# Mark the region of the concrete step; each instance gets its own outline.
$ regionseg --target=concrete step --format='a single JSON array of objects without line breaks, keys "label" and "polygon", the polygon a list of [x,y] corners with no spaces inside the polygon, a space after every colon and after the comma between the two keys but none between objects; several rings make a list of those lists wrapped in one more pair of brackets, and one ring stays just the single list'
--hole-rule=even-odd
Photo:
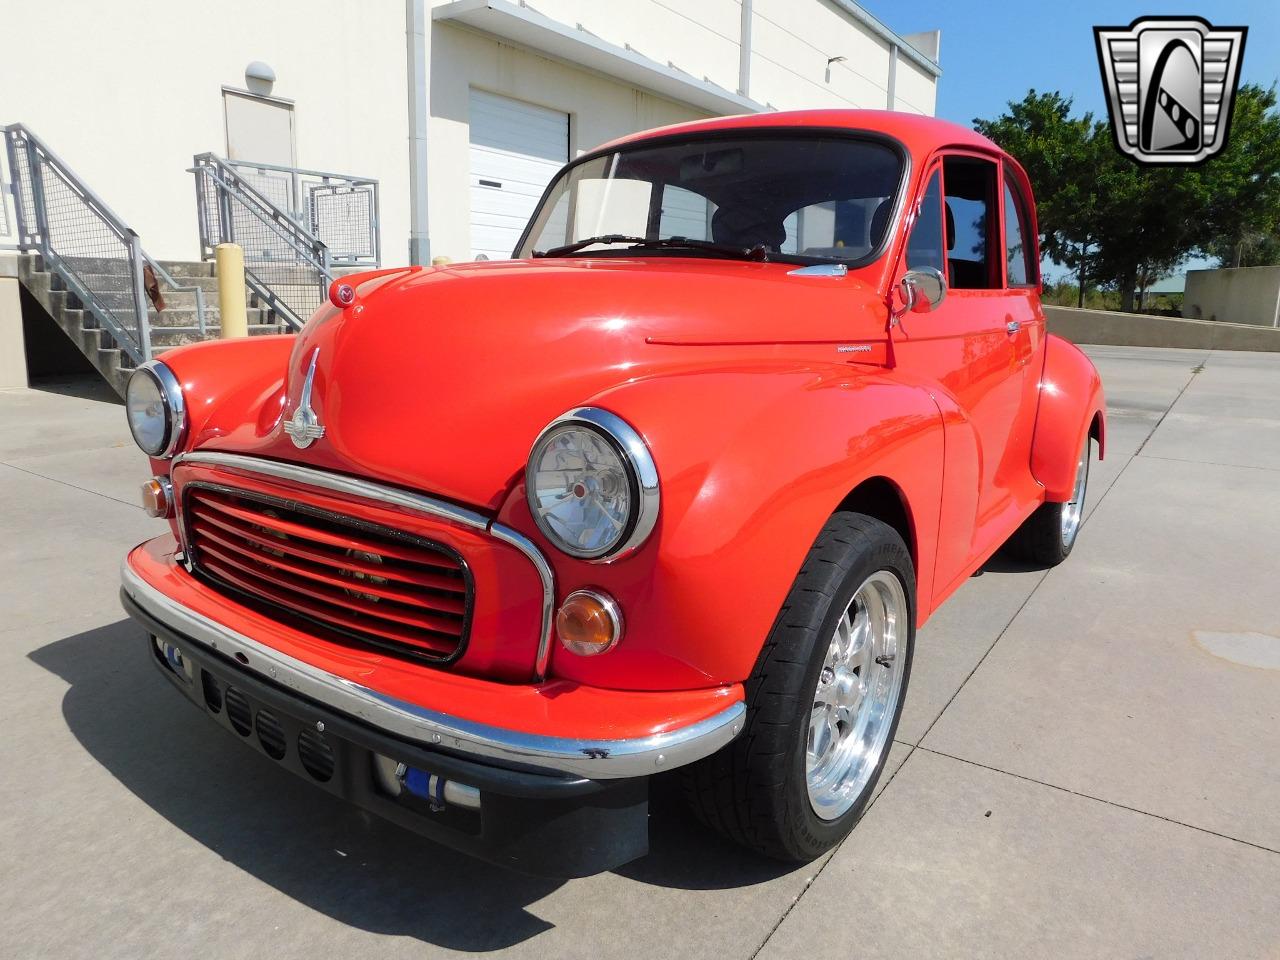
[{"label": "concrete step", "polygon": [[[168,327],[198,327],[199,318],[193,304],[190,308],[169,309],[159,312],[152,308],[148,309],[148,321],[153,329]],[[48,293],[47,304],[50,309],[68,309],[79,310],[83,307],[76,294],[66,290],[53,290]],[[106,308],[118,307],[121,318],[132,317],[133,299],[124,294],[108,295]],[[247,323],[251,326],[265,322],[267,311],[251,307],[246,310]],[[215,305],[205,304],[205,324],[216,326],[220,321],[220,309]]]},{"label": "concrete step", "polygon": [[176,279],[184,278],[215,277],[215,264],[211,261],[177,261],[159,260],[159,264]]},{"label": "concrete step", "polygon": [[274,288],[278,286],[307,286],[318,290],[321,286],[318,272],[310,267],[290,262],[268,260],[256,261],[246,256],[246,271],[258,277],[265,283]]},{"label": "concrete step", "polygon": [[[85,286],[96,292],[132,292],[133,284],[131,276],[126,273],[116,274],[78,273],[78,277]],[[217,289],[217,278],[212,276],[188,277],[174,276],[179,286],[190,287],[198,287],[208,295],[215,296]],[[168,300],[170,295],[181,295],[162,280],[159,287]]]},{"label": "concrete step", "polygon": [[[134,297],[131,290],[104,290],[97,286],[91,286],[90,288],[106,308],[132,311],[134,304]],[[165,309],[183,309],[194,310],[196,306],[196,295],[192,292],[184,292],[164,291]],[[216,308],[219,301],[216,294],[204,294],[204,302],[206,310]]]},{"label": "concrete step", "polygon": [[[202,338],[197,334],[187,331],[152,330],[152,352],[154,356],[178,346],[218,339],[220,335],[220,327],[207,328],[208,336]],[[277,324],[257,324],[249,326],[248,330],[250,337],[278,334],[282,332]]]}]

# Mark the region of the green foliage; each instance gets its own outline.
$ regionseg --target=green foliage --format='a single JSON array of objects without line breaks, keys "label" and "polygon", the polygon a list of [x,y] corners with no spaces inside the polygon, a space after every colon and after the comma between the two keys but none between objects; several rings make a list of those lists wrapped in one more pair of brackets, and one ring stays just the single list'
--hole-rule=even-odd
[{"label": "green foliage", "polygon": [[1228,145],[1221,154],[1198,167],[1142,167],[1115,149],[1110,126],[1088,114],[1072,117],[1072,100],[1059,94],[1030,91],[1022,101],[1009,103],[1007,112],[992,120],[974,119],[975,128],[1007,150],[1026,168],[1036,195],[1042,252],[1092,283],[1115,286],[1123,309],[1131,309],[1134,291],[1166,275],[1194,253],[1211,253],[1231,262],[1235,250],[1246,249],[1260,259],[1280,254],[1280,243],[1272,243],[1280,226],[1280,121],[1275,90],[1247,84],[1238,91]]},{"label": "green foliage", "polygon": [[1280,263],[1280,167],[1280,116],[1275,89],[1246,84],[1238,90],[1227,145],[1221,154],[1204,165],[1210,196],[1205,212],[1207,237],[1202,249],[1228,267]]}]

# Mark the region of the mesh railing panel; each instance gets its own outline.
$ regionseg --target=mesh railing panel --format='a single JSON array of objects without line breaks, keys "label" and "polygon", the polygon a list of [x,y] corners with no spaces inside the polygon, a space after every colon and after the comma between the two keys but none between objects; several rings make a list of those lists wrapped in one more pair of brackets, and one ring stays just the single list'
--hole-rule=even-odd
[{"label": "mesh railing panel", "polygon": [[244,161],[223,161],[241,179],[279,210],[285,212],[327,246],[331,263],[357,264],[375,267],[379,266],[378,223],[378,182],[373,180],[298,168],[275,167]]},{"label": "mesh railing panel", "polygon": [[293,182],[291,175],[274,171],[235,165],[236,173],[255,190],[276,207],[297,217],[298,207],[294,197]]},{"label": "mesh railing panel", "polygon": [[37,251],[75,300],[67,306],[83,309],[83,327],[105,331],[101,346],[120,348],[124,366],[149,357],[145,304],[139,303],[137,293],[141,267],[136,236],[46,147],[21,124],[5,128],[6,148],[14,189],[14,214],[16,221],[16,244],[20,249]]},{"label": "mesh railing panel", "polygon": [[309,211],[313,232],[329,247],[333,259],[347,261],[375,260],[377,256],[375,240],[375,199],[372,191],[366,188],[321,184],[308,186]]},{"label": "mesh railing panel", "polygon": [[38,182],[42,196],[43,232],[50,255],[59,261],[64,270],[72,274],[97,307],[102,311],[138,345],[144,337],[138,319],[139,312],[145,312],[146,305],[137,303],[133,278],[132,241],[121,235],[114,225],[106,221],[59,169],[42,156],[37,156]]}]

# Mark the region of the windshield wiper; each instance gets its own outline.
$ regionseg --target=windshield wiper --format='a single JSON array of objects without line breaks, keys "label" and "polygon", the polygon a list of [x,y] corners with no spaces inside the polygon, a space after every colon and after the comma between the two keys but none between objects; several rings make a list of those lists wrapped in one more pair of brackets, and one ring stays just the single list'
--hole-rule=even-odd
[{"label": "windshield wiper", "polygon": [[631,244],[633,248],[654,249],[689,249],[704,250],[738,258],[756,261],[766,261],[770,258],[767,248],[762,244],[746,247],[682,237],[650,238],[617,234],[610,234],[591,237],[569,244],[551,248],[545,251],[534,251],[534,257],[552,257],[569,255],[596,244]]}]

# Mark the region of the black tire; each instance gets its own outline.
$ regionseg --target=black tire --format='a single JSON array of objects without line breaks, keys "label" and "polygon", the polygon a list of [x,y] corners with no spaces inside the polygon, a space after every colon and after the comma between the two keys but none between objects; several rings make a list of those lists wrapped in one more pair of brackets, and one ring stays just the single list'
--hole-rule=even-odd
[{"label": "black tire", "polygon": [[[723,750],[683,770],[685,794],[698,818],[731,840],[770,857],[788,861],[810,861],[834,847],[849,833],[866,805],[883,770],[905,699],[914,642],[915,578],[911,555],[896,530],[875,519],[855,513],[837,513],[829,519],[808,555],[762,649],[746,688],[745,731]],[[893,573],[902,585],[907,604],[903,677],[886,744],[877,766],[853,805],[837,819],[823,821],[810,805],[806,776],[806,741],[816,686],[835,627],[858,588],[874,573],[884,570]]]},{"label": "black tire", "polygon": [[[1071,553],[1082,523],[1092,449],[1092,438],[1086,438],[1083,455],[1084,459],[1083,481],[1073,494],[1073,499],[1067,503],[1045,502],[1026,520],[1006,543],[1008,553],[1035,566],[1052,567],[1062,563]],[[1069,539],[1063,537],[1064,516],[1078,500],[1080,519],[1074,526]]]}]

